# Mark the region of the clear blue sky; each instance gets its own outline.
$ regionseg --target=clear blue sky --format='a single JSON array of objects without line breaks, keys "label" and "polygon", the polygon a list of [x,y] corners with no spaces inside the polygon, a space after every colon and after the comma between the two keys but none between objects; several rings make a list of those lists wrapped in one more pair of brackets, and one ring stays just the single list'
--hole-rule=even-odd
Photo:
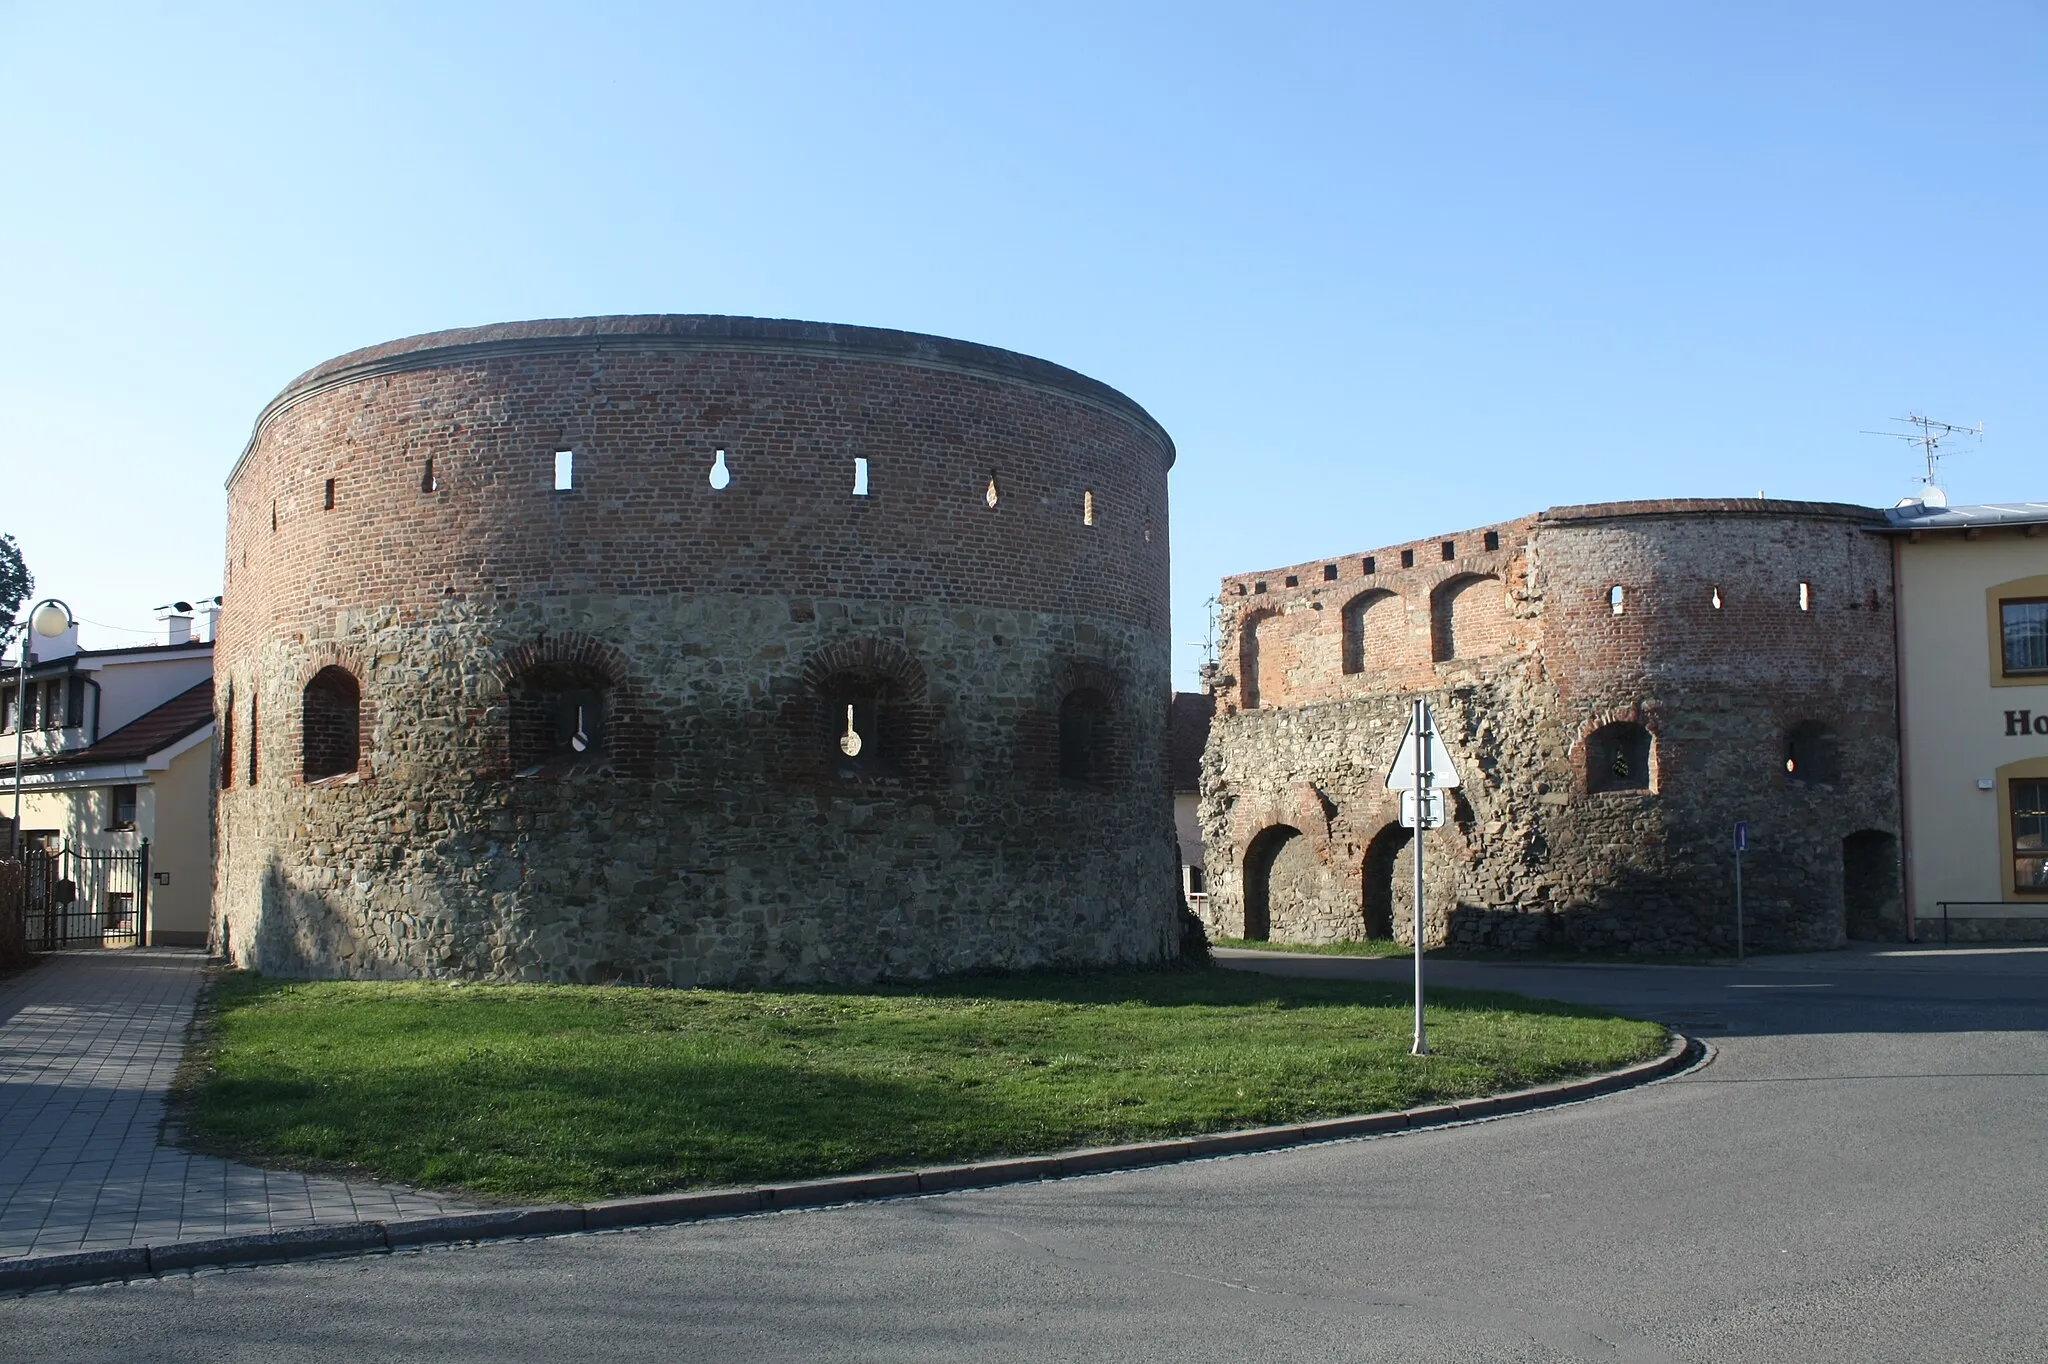
[{"label": "clear blue sky", "polygon": [[[2037,4],[1104,5],[0,5],[0,411],[0,527],[19,536],[40,583],[96,622],[147,630],[156,603],[219,590],[224,478],[262,404],[295,374],[336,352],[424,330],[523,318],[625,312],[717,312],[843,321],[951,335],[1037,354],[1108,381],[1146,405],[1179,441],[1173,493],[1176,641],[1195,641],[1219,576],[1483,524],[1553,504],[1644,496],[1769,495],[1888,503],[1912,491],[1913,452],[1858,432],[1913,409],[1989,426],[1949,467],[1955,501],[2048,498],[2044,254],[2048,209],[2048,12]],[[1189,686],[1199,651],[1178,647],[1179,679]],[[89,646],[134,637],[88,626]]]}]

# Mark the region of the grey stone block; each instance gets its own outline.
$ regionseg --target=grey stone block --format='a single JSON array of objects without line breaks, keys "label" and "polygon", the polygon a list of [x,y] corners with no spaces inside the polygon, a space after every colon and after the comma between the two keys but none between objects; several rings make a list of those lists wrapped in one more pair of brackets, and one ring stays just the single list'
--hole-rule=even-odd
[{"label": "grey stone block", "polygon": [[1403,1112],[1409,1127],[1437,1125],[1458,1120],[1460,1115],[1455,1104],[1441,1104],[1409,1109]]},{"label": "grey stone block", "polygon": [[582,1231],[585,1227],[585,1210],[578,1206],[554,1206],[528,1209],[512,1209],[388,1221],[381,1225],[388,1242],[392,1247]]},{"label": "grey stone block", "polygon": [[143,1247],[126,1248],[33,1257],[11,1262],[0,1262],[0,1291],[21,1292],[40,1288],[108,1281],[146,1275],[151,1271],[148,1249]]},{"label": "grey stone block", "polygon": [[764,1207],[763,1190],[754,1188],[626,1198],[584,1205],[584,1229],[593,1230],[620,1227],[660,1225],[713,1217],[739,1215],[760,1211]]},{"label": "grey stone block", "polygon": [[897,1172],[839,1177],[781,1185],[764,1186],[760,1191],[764,1208],[812,1207],[855,1200],[881,1198],[914,1194],[920,1192],[917,1172]]},{"label": "grey stone block", "polygon": [[179,1269],[295,1260],[330,1254],[347,1254],[385,1248],[384,1227],[374,1223],[307,1228],[180,1242],[146,1248],[150,1269],[160,1273]]},{"label": "grey stone block", "polygon": [[1169,1141],[1087,1149],[1061,1154],[1058,1158],[1060,1174],[1069,1175],[1127,1168],[1187,1159],[1194,1154],[1192,1140]]},{"label": "grey stone block", "polygon": [[1058,1157],[1025,1157],[986,1161],[954,1166],[937,1167],[916,1172],[920,1191],[927,1193],[996,1186],[1013,1183],[1034,1181],[1055,1176],[1061,1171]]}]

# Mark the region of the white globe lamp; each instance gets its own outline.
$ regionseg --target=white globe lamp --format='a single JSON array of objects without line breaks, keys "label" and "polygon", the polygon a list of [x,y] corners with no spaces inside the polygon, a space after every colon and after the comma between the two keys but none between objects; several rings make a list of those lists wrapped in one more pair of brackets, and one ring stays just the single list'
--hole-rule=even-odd
[{"label": "white globe lamp", "polygon": [[66,608],[60,603],[47,600],[35,610],[31,618],[32,627],[36,634],[48,638],[60,637],[71,628],[72,621]]}]

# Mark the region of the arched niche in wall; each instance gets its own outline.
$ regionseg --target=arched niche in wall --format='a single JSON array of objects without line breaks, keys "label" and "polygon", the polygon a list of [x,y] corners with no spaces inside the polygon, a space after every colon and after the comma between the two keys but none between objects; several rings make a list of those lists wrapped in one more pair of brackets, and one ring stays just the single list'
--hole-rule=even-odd
[{"label": "arched niche in wall", "polygon": [[1489,574],[1468,574],[1454,577],[1439,585],[1432,594],[1431,611],[1432,658],[1437,662],[1488,657],[1502,652],[1508,645],[1509,618],[1504,587],[1497,576]]},{"label": "arched niche in wall", "polygon": [[1586,790],[1590,793],[1633,791],[1650,791],[1654,789],[1654,739],[1647,727],[1632,721],[1615,721],[1599,727],[1584,742],[1584,773]]},{"label": "arched niche in wall", "polygon": [[644,726],[628,722],[627,665],[618,650],[597,638],[573,632],[550,634],[510,650],[493,669],[506,698],[503,750],[509,772],[519,778],[558,778],[634,766],[621,758],[644,758],[648,736]]},{"label": "arched niche in wall", "polygon": [[836,641],[812,655],[803,665],[805,702],[797,714],[795,740],[800,749],[799,766],[838,782],[903,781],[920,785],[931,775],[931,733],[925,671],[900,645],[882,639]]},{"label": "arched niche in wall", "polygon": [[1796,724],[1786,735],[1784,766],[1787,781],[1795,785],[1835,787],[1841,782],[1839,741],[1836,731],[1822,721],[1808,720]]},{"label": "arched niche in wall", "polygon": [[361,706],[361,686],[353,674],[339,664],[322,667],[306,684],[302,693],[302,778],[309,782],[354,773],[360,764]]},{"label": "arched niche in wall", "polygon": [[520,670],[508,688],[509,716],[508,752],[513,773],[519,777],[562,776],[580,767],[596,767],[609,755],[612,680],[600,669],[579,661],[537,661]]},{"label": "arched niche in wall", "polygon": [[1260,633],[1262,629],[1270,629],[1279,614],[1272,609],[1260,609],[1247,613],[1241,624],[1239,646],[1239,703],[1241,709],[1252,710],[1279,703],[1277,679],[1266,676],[1266,660],[1262,659]]},{"label": "arched niche in wall", "polygon": [[1264,828],[1247,844],[1243,866],[1244,937],[1255,942],[1270,939],[1272,928],[1273,880],[1276,864],[1290,852],[1298,853],[1306,848],[1306,836],[1294,826],[1281,824]]},{"label": "arched niche in wall", "polygon": [[1389,589],[1375,588],[1358,594],[1345,603],[1341,613],[1342,643],[1342,670],[1348,674],[1361,674],[1372,668],[1382,668],[1394,662],[1405,639],[1406,629],[1406,603],[1400,596]]}]

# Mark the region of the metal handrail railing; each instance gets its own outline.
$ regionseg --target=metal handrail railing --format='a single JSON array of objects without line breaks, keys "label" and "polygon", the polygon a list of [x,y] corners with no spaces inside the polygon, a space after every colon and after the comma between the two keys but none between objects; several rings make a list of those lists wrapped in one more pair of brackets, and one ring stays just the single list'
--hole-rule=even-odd
[{"label": "metal handrail railing", "polygon": [[[2048,900],[2038,903],[2007,901],[1959,901],[1944,900],[1936,902],[1941,914],[1944,946],[1950,942],[1949,925],[1951,906],[1972,907],[1990,907],[2008,911],[2002,914],[1957,914],[1955,918],[1978,918],[1983,919],[2048,917]],[[2015,909],[2020,909],[2021,913],[2011,913]]]}]

